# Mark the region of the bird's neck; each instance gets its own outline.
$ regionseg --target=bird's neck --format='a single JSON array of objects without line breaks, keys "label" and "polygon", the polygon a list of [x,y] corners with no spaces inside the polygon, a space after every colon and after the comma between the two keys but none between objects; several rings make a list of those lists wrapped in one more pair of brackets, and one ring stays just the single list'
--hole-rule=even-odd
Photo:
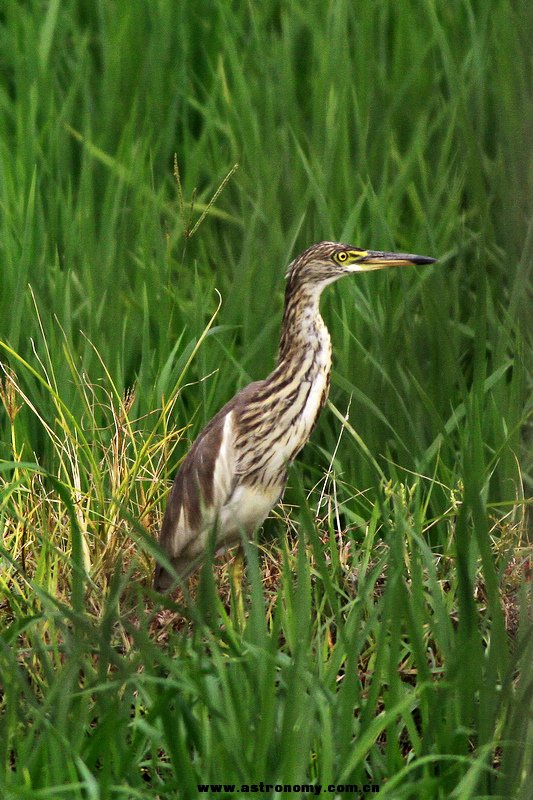
[{"label": "bird's neck", "polygon": [[323,352],[324,356],[330,359],[331,347],[330,336],[321,316],[319,307],[321,292],[320,286],[293,285],[289,282],[286,292],[278,359],[279,366],[288,360],[299,359],[308,351]]},{"label": "bird's neck", "polygon": [[319,311],[320,290],[295,287],[289,283],[287,288],[278,362],[274,370],[259,386],[252,401],[241,415],[239,424],[244,436],[255,436],[255,444],[241,459],[240,468],[250,481],[259,476],[262,486],[283,488],[286,478],[286,469],[309,438],[328,393],[331,364],[331,345],[330,338]]}]

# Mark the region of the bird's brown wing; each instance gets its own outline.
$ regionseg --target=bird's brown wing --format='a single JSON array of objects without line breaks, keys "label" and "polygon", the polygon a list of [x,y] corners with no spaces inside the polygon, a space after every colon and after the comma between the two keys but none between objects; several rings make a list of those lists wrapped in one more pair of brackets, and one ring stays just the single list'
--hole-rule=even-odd
[{"label": "bird's brown wing", "polygon": [[[206,537],[219,512],[233,492],[237,478],[235,466],[234,447],[240,409],[249,401],[264,382],[258,381],[244,388],[218,412],[198,436],[179,469],[169,496],[159,539],[160,545],[181,577],[186,577],[197,565],[205,549]],[[158,563],[155,574],[154,589],[161,591],[169,587],[173,577]]]}]

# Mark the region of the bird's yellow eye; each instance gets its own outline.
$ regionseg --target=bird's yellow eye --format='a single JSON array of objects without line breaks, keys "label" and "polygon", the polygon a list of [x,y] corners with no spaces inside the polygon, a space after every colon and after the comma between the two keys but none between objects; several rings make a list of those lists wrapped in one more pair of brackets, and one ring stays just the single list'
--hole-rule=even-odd
[{"label": "bird's yellow eye", "polygon": [[336,259],[339,263],[343,263],[347,261],[348,257],[348,255],[346,251],[341,251],[336,254]]}]

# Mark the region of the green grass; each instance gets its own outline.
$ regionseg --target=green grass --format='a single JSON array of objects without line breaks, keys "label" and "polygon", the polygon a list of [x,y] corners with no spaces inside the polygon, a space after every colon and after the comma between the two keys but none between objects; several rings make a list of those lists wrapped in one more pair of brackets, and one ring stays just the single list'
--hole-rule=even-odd
[{"label": "green grass", "polygon": [[[532,786],[531,554],[527,523],[533,480],[531,425],[532,168],[533,80],[530,54],[533,16],[528,0],[433,2],[230,3],[220,0],[44,3],[5,1],[0,14],[0,528],[0,797],[5,798],[195,798],[198,784],[377,784],[382,798],[526,799]],[[289,489],[256,545],[248,546],[243,599],[231,592],[227,564],[206,571],[176,599],[160,598],[149,589],[158,529],[169,483],[193,436],[237,388],[270,372],[276,352],[286,264],[299,250],[324,238],[436,256],[439,265],[345,279],[327,291],[322,306],[335,346],[330,403],[290,477]]]}]

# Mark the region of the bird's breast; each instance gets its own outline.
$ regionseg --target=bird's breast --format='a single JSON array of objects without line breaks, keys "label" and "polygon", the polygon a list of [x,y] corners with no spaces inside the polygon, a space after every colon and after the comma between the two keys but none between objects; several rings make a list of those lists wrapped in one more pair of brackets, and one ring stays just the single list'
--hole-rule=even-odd
[{"label": "bird's breast", "polygon": [[241,483],[236,488],[230,499],[220,511],[220,527],[223,538],[231,540],[238,539],[243,532],[248,534],[262,523],[279,500],[283,487],[278,485],[269,487]]},{"label": "bird's breast", "polygon": [[272,488],[284,485],[287,465],[293,460],[309,438],[327,396],[331,363],[331,346],[327,332],[323,339],[315,340],[315,346],[300,349],[297,357],[290,363],[281,365],[266,381],[267,391],[262,393],[253,410],[254,425],[243,425],[240,434],[240,446],[239,470],[247,482]]}]

